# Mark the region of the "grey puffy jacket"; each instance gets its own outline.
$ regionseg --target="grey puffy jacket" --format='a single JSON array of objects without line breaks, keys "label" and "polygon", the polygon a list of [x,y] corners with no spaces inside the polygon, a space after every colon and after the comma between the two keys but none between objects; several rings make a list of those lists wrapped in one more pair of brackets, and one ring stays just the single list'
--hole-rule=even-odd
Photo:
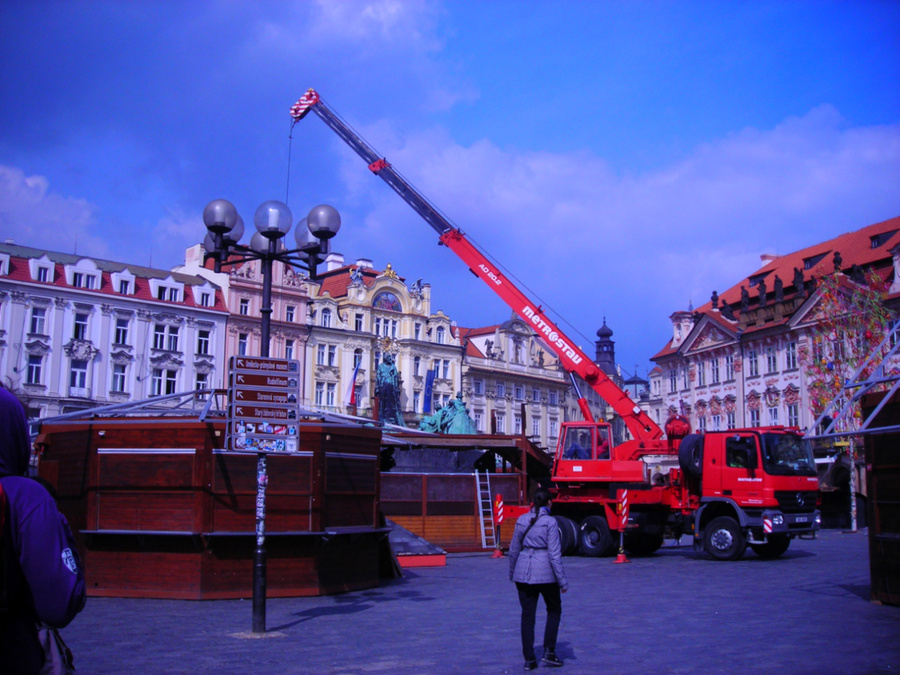
[{"label": "grey puffy jacket", "polygon": [[559,531],[555,518],[542,512],[532,527],[528,529],[534,515],[533,510],[521,516],[517,520],[508,555],[510,562],[510,581],[532,584],[557,583],[563,591],[569,586],[562,563]]}]

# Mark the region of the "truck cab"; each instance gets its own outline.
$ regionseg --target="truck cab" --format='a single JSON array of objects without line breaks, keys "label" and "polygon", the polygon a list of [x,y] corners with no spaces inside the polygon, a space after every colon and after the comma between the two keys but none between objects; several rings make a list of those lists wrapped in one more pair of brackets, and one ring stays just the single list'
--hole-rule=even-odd
[{"label": "truck cab", "polygon": [[687,436],[682,442],[680,456],[682,469],[693,491],[700,494],[700,506],[691,517],[695,548],[702,548],[715,559],[732,560],[741,557],[748,545],[761,557],[776,557],[786,551],[792,538],[799,536],[812,536],[820,528],[821,518],[818,508],[818,477],[811,446],[796,430],[783,427],[765,427]]}]

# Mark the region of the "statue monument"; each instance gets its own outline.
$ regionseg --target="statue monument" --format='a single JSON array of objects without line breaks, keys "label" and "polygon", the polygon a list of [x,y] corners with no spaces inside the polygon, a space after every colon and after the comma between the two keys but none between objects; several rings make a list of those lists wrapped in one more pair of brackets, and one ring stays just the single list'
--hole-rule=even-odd
[{"label": "statue monument", "polygon": [[405,426],[402,415],[400,400],[399,374],[394,363],[393,357],[390,353],[386,353],[376,372],[376,395],[379,400],[379,421],[383,424],[391,424],[399,426]]},{"label": "statue monument", "polygon": [[469,415],[467,408],[462,399],[462,392],[458,392],[455,398],[442,408],[438,410],[431,416],[427,416],[420,421],[419,430],[445,434],[476,434],[477,430],[474,422]]}]

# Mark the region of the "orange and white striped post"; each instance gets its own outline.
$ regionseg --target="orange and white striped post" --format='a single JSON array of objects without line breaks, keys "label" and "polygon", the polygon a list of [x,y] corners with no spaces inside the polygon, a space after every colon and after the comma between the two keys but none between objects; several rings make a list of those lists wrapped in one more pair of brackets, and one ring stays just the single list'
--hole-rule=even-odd
[{"label": "orange and white striped post", "polygon": [[619,499],[618,510],[620,518],[620,538],[618,555],[614,563],[629,563],[624,550],[624,535],[628,522],[628,512],[629,508],[628,503],[627,490],[621,490]]},{"label": "orange and white striped post", "polygon": [[495,541],[495,549],[492,558],[499,558],[503,557],[501,541],[501,525],[504,519],[503,506],[503,501],[502,496],[498,493],[495,497],[494,505]]}]

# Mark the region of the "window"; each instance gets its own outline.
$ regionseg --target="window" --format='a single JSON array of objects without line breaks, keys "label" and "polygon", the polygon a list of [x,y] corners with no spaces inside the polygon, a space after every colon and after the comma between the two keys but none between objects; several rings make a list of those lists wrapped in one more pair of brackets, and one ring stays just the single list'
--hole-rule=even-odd
[{"label": "window", "polygon": [[156,368],[153,372],[151,386],[151,396],[167,395],[176,393],[177,383],[177,370],[161,369]]},{"label": "window", "polygon": [[541,399],[540,389],[534,388],[533,387],[532,394],[532,401],[536,403],[539,403]]},{"label": "window", "polygon": [[720,366],[718,357],[713,357],[710,361],[710,377],[711,383],[716,384],[720,382]]},{"label": "window", "polygon": [[446,332],[444,327],[439,326],[436,331],[436,342],[439,344],[446,344]]},{"label": "window", "polygon": [[778,419],[778,407],[768,407],[768,425],[774,426],[779,424]]},{"label": "window", "polygon": [[205,390],[208,389],[208,373],[197,372],[195,376],[195,391]]},{"label": "window", "polygon": [[518,435],[522,433],[522,420],[521,416],[517,415],[514,418],[514,435]]},{"label": "window", "polygon": [[241,298],[239,302],[239,315],[249,315],[249,299],[245,298]]},{"label": "window", "polygon": [[361,365],[362,359],[362,351],[360,348],[356,348],[353,353],[353,368],[355,369]]},{"label": "window", "polygon": [[700,433],[705,433],[707,429],[707,420],[705,416],[701,417],[698,417],[697,431]]},{"label": "window", "polygon": [[316,406],[324,406],[324,383],[320,382],[316,382],[315,387],[315,395],[314,402]]},{"label": "window", "polygon": [[168,288],[168,300],[174,302],[178,302],[180,299],[179,289],[175,288]]},{"label": "window", "polygon": [[496,429],[497,433],[502,434],[506,434],[506,422],[505,413],[495,413]]},{"label": "window", "polygon": [[813,361],[816,363],[821,363],[824,359],[824,347],[822,342],[819,338],[815,338],[813,344],[812,349]]},{"label": "window", "polygon": [[239,333],[238,338],[238,355],[242,356],[246,356],[248,353],[248,333]]},{"label": "window", "polygon": [[208,307],[212,306],[212,294],[208,292],[201,292],[200,297],[200,304],[204,307]]},{"label": "window", "polygon": [[328,383],[326,387],[326,406],[330,407],[334,407],[336,404],[336,387],[335,383]]},{"label": "window", "polygon": [[785,353],[785,369],[790,370],[797,369],[798,365],[797,356],[797,343],[793,341],[788,343],[787,342]]},{"label": "window", "polygon": [[317,347],[317,357],[316,361],[317,365],[325,365],[326,361],[326,345],[320,343]]},{"label": "window", "polygon": [[113,364],[112,380],[111,385],[111,391],[117,393],[125,393],[126,364]]},{"label": "window", "polygon": [[124,295],[128,295],[129,285],[128,280],[120,280],[119,285],[119,293]]},{"label": "window", "polygon": [[767,374],[769,374],[777,372],[777,354],[775,346],[768,346],[765,350],[766,356]]},{"label": "window", "polygon": [[419,356],[415,356],[413,362],[413,376],[420,376],[421,359]]},{"label": "window", "polygon": [[697,362],[697,386],[706,386],[706,366],[705,362]]},{"label": "window", "polygon": [[114,343],[120,345],[127,345],[128,343],[129,320],[126,318],[117,318],[116,321]]},{"label": "window", "polygon": [[170,351],[178,351],[178,340],[179,328],[176,326],[167,326],[168,333],[167,348]]},{"label": "window", "polygon": [[334,367],[336,364],[336,351],[337,349],[335,345],[328,345],[328,356],[327,365]]},{"label": "window", "polygon": [[540,437],[540,418],[532,418],[532,437]]},{"label": "window", "polygon": [[749,411],[750,425],[752,427],[760,427],[760,414],[758,409],[752,409]]},{"label": "window", "polygon": [[473,382],[473,390],[475,395],[482,395],[484,392],[484,387],[483,380],[475,379]]},{"label": "window", "polygon": [[197,347],[197,354],[202,355],[208,355],[210,352],[210,330],[198,330]]},{"label": "window", "polygon": [[735,375],[734,364],[734,357],[731,353],[725,356],[725,380],[728,381],[734,380]]},{"label": "window", "polygon": [[71,360],[69,384],[71,396],[87,396],[86,388],[87,370],[87,360]]},{"label": "window", "polygon": [[[558,405],[558,392],[555,390],[549,390],[548,400],[549,404],[553,406]],[[555,435],[554,433],[550,435]]]},{"label": "window", "polygon": [[165,300],[166,298],[166,288],[162,286],[158,286],[157,289],[157,299],[161,300]]},{"label": "window", "polygon": [[506,388],[504,383],[497,383],[496,388],[496,398],[504,398],[506,394],[505,393]]},{"label": "window", "polygon": [[285,309],[285,322],[295,322],[295,306],[291,305],[287,305]]},{"label": "window", "polygon": [[450,378],[450,360],[443,360],[442,365],[442,376],[445,380]]},{"label": "window", "polygon": [[734,412],[726,412],[726,425],[727,429],[731,430],[736,428],[736,416]]},{"label": "window", "polygon": [[682,373],[682,389],[685,390],[689,389],[690,385],[689,374],[689,368],[686,363],[681,369]]},{"label": "window", "polygon": [[45,330],[46,308],[33,307],[31,312],[30,333],[34,334],[45,335]]},{"label": "window", "polygon": [[792,404],[788,404],[787,409],[787,422],[788,426],[799,428],[799,404],[794,403]]},{"label": "window", "polygon": [[558,437],[558,420],[550,420],[549,425],[549,429],[548,433],[550,438],[554,438]]},{"label": "window", "polygon": [[357,332],[362,332],[364,323],[364,315],[357,313],[354,317],[354,330]]},{"label": "window", "polygon": [[716,431],[721,431],[721,415],[716,414],[711,416],[711,430]]},{"label": "window", "polygon": [[165,325],[159,324],[154,325],[154,333],[153,348],[159,350],[165,349]]},{"label": "window", "polygon": [[673,392],[677,391],[677,370],[674,366],[669,369],[669,391]]},{"label": "window", "polygon": [[332,323],[332,313],[330,309],[323,309],[321,313],[321,326],[327,328],[331,327]]},{"label": "window", "polygon": [[415,322],[414,327],[414,339],[416,340],[420,340],[421,336],[421,324]]},{"label": "window", "polygon": [[88,313],[76,313],[75,317],[73,335],[73,339],[86,340],[87,338],[88,324]]},{"label": "window", "polygon": [[285,340],[285,358],[289,360],[294,360],[294,354],[295,344],[294,340]]},{"label": "window", "polygon": [[749,376],[754,377],[759,375],[758,358],[757,353],[755,349],[751,349],[748,353],[749,372]]},{"label": "window", "polygon": [[83,287],[84,283],[85,275],[79,272],[75,272],[72,276],[72,285],[79,288]]},{"label": "window", "polygon": [[524,400],[524,387],[521,385],[515,385],[514,390],[514,398],[517,400]]},{"label": "window", "polygon": [[49,281],[49,268],[45,267],[37,267],[37,281],[45,283]]},{"label": "window", "polygon": [[40,384],[42,379],[42,356],[36,355],[29,355],[28,360],[26,374],[26,384]]}]

